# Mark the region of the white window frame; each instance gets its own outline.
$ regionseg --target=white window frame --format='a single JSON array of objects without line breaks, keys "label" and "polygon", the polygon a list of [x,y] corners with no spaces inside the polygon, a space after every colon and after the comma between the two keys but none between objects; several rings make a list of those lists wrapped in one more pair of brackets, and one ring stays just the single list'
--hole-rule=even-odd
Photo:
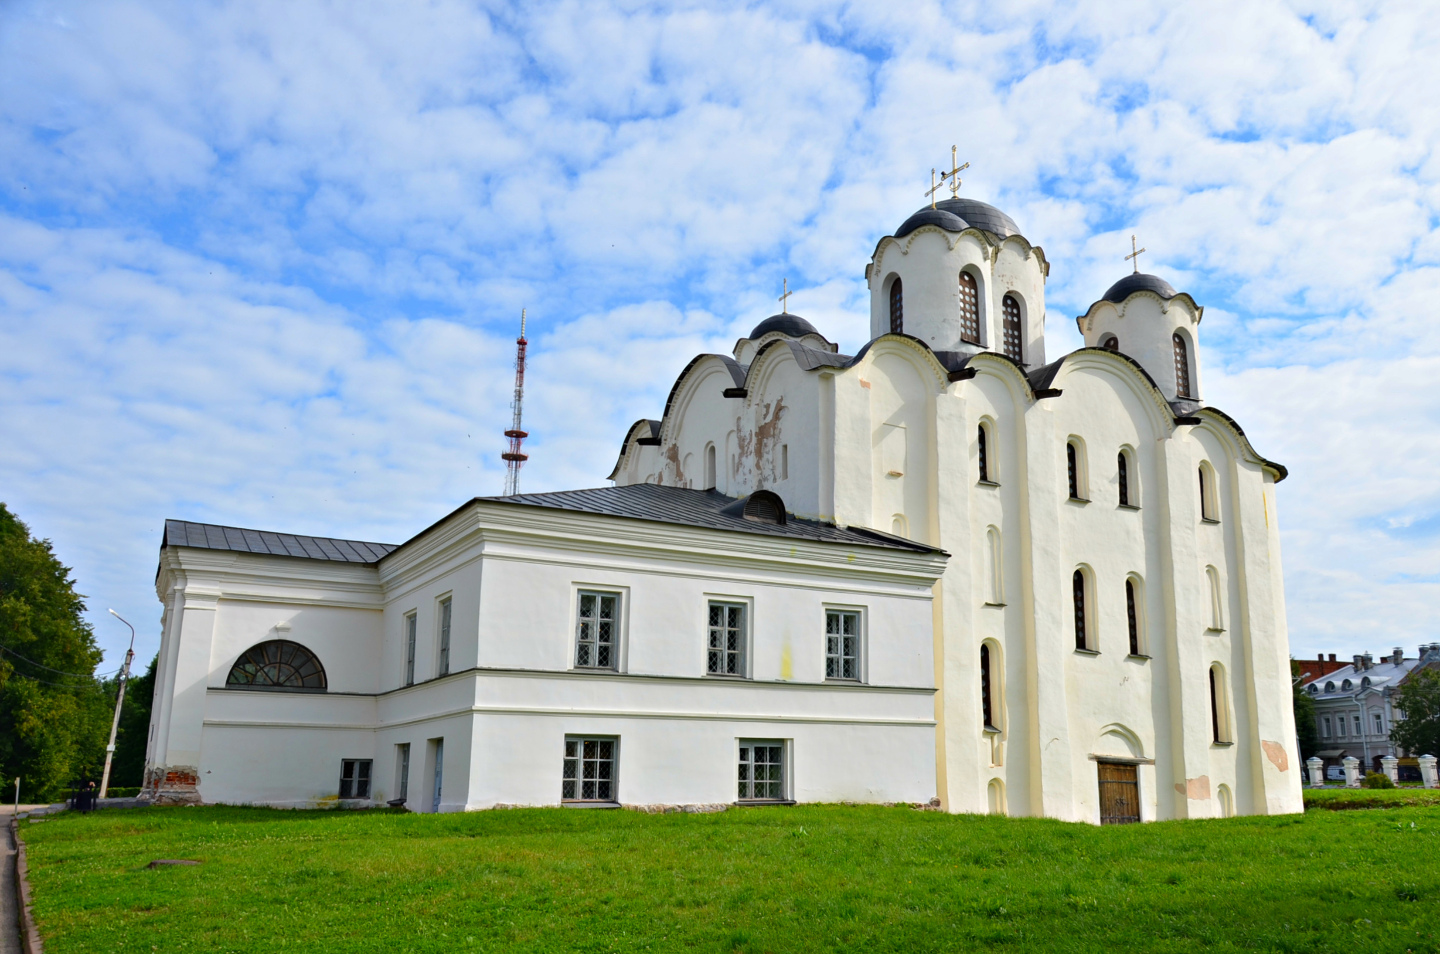
[{"label": "white window frame", "polygon": [[[573,649],[571,663],[573,669],[584,671],[620,671],[620,665],[624,627],[624,617],[626,606],[625,593],[621,590],[611,587],[576,586],[573,617],[574,621]],[[612,629],[609,644],[609,663],[581,662],[581,651],[588,641],[597,658],[600,646],[597,633],[596,639],[587,641],[582,639],[582,628],[588,617],[582,616],[583,605],[586,597],[593,597],[597,599],[595,620],[598,628],[601,619],[598,615],[600,605],[598,601],[613,599],[616,605],[610,621]]]},{"label": "white window frame", "polygon": [[[791,804],[791,747],[788,739],[737,739],[735,761],[736,771],[737,804]],[[768,791],[764,796],[756,797],[754,793],[756,783],[754,777],[754,754],[756,747],[763,747],[768,750],[779,748],[780,752],[779,768],[780,772],[778,791]],[[774,765],[778,763],[767,761],[763,765]],[[763,784],[770,785],[772,781],[768,780]]]},{"label": "white window frame", "polygon": [[411,610],[402,616],[402,686],[410,686],[415,684],[415,664],[417,651],[418,625],[418,610]]},{"label": "white window frame", "polygon": [[[859,606],[825,603],[823,607],[825,619],[825,642],[824,649],[825,671],[825,682],[864,683],[866,678],[867,614],[864,607]],[[856,630],[854,637],[854,676],[831,675],[830,666],[832,655],[830,651],[830,620],[831,614],[839,614],[842,620],[845,616],[855,616]],[[839,659],[844,663],[843,644]],[[844,633],[840,634],[843,643]]]},{"label": "white window frame", "polygon": [[[706,606],[704,624],[704,650],[705,656],[704,671],[707,676],[730,679],[745,679],[750,677],[750,668],[753,655],[753,640],[754,626],[753,599],[719,594],[706,594]],[[711,610],[718,606],[741,609],[743,618],[741,646],[739,650],[739,664],[735,672],[717,671],[712,671],[710,664],[712,626],[710,622]],[[722,653],[729,653],[728,649],[721,649]]]},{"label": "white window frame", "polygon": [[410,768],[410,756],[411,750],[410,743],[400,743],[395,746],[396,750],[396,799],[402,800],[408,800],[408,792]]},{"label": "white window frame", "polygon": [[[619,779],[620,738],[615,736],[567,733],[564,738],[562,765],[561,792],[561,804],[596,805],[619,805],[618,783]],[[595,797],[584,798],[584,765],[586,761],[602,762],[602,759],[585,759],[585,743],[610,744],[610,776],[608,780],[596,778]],[[599,797],[602,781],[608,781],[610,789],[608,798]],[[573,796],[566,797],[566,781],[574,781]],[[576,763],[572,775],[570,766],[572,762]]]},{"label": "white window frame", "polygon": [[449,592],[436,599],[436,634],[437,642],[436,677],[448,675],[451,671],[451,657],[453,622],[453,596]]}]

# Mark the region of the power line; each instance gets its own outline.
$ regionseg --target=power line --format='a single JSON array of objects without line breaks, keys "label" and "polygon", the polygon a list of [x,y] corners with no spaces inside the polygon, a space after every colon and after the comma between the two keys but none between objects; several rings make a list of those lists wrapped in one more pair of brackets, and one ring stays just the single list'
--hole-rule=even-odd
[{"label": "power line", "polygon": [[[8,653],[29,664],[48,671],[63,675],[86,679],[96,678],[96,674],[84,674],[76,673],[60,670],[38,663],[3,645],[0,645],[0,651]],[[119,672],[118,668],[115,672]]]}]

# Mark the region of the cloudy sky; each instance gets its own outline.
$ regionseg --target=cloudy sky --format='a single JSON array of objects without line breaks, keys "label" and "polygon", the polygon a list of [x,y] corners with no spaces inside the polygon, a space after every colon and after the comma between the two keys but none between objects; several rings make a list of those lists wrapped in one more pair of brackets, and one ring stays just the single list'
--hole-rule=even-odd
[{"label": "cloudy sky", "polygon": [[1054,264],[1047,292],[1051,354],[1079,346],[1072,319],[1123,273],[1132,231],[1149,250],[1143,263],[1206,305],[1201,347],[1207,401],[1238,418],[1260,452],[1291,469],[1279,492],[1293,653],[1383,651],[1440,638],[1440,158],[1440,13],[1412,2],[1129,2],[648,4],[640,2],[82,2],[6,0],[0,21],[0,497],[74,567],[112,668],[128,633],[103,611],[111,605],[138,625],[142,662],[159,646],[153,571],[165,517],[398,543],[472,495],[497,493],[519,309],[530,312],[528,491],[602,485],[629,422],[658,413],[675,374],[695,352],[723,350],[774,307],[783,278],[797,291],[790,304],[851,352],[867,337],[863,268],[876,241],[915,210],[953,142],[972,164],[963,191],[1004,208]]}]

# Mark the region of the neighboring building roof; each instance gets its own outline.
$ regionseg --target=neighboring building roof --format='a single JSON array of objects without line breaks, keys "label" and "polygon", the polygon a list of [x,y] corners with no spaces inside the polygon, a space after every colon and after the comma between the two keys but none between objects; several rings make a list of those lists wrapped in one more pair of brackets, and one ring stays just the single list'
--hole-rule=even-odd
[{"label": "neighboring building roof", "polygon": [[353,563],[374,563],[396,549],[398,545],[280,533],[167,519],[162,540],[162,549],[173,546],[241,552]]},{"label": "neighboring building roof", "polygon": [[[1343,701],[1364,691],[1385,689],[1397,683],[1419,664],[1419,660],[1411,658],[1397,664],[1384,657],[1369,668],[1358,668],[1352,663],[1319,677],[1305,681],[1305,691],[1318,701],[1336,700]],[[1333,691],[1327,691],[1327,686],[1334,685]],[[1351,685],[1345,689],[1346,679]],[[1312,685],[1316,691],[1311,692]]]},{"label": "neighboring building roof", "polygon": [[1176,297],[1179,293],[1169,283],[1155,275],[1137,272],[1126,276],[1112,285],[1101,298],[1116,304],[1124,302],[1131,294],[1142,291],[1149,291],[1166,300]]},{"label": "neighboring building roof", "polygon": [[1002,238],[1021,234],[1018,226],[1010,217],[995,207],[975,199],[963,198],[955,198],[936,202],[934,208],[927,206],[910,216],[894,234],[894,238],[900,238],[925,225],[934,225],[947,231],[958,232],[970,227],[988,231]]},{"label": "neighboring building roof", "polygon": [[941,552],[938,548],[866,528],[854,527],[842,529],[832,524],[790,517],[782,524],[758,522],[724,511],[740,499],[714,491],[703,491],[649,484],[630,485],[536,494],[478,498],[482,502],[541,507],[729,531],[802,539],[820,542],[890,548],[915,552]]},{"label": "neighboring building roof", "polygon": [[786,313],[771,316],[761,322],[751,331],[749,338],[753,340],[761,337],[765,334],[778,331],[791,337],[798,338],[808,335],[819,335],[823,337],[813,325],[805,319],[797,315]]}]

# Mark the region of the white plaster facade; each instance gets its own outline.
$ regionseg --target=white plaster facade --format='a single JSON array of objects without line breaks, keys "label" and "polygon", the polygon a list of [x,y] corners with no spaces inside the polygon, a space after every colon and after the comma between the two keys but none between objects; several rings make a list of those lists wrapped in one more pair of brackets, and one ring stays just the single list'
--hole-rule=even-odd
[{"label": "white plaster facade", "polygon": [[[409,744],[408,806],[423,811],[560,804],[564,740],[570,736],[602,736],[618,742],[616,802],[643,805],[704,805],[736,802],[736,748],[741,739],[783,740],[786,797],[795,801],[927,801],[934,797],[933,587],[945,554],[921,549],[823,542],[475,500],[375,563],[353,563],[165,543],[156,590],[166,609],[146,775],[149,793],[173,800],[304,806],[336,801],[342,759],[372,760],[372,791],[359,804],[384,802],[401,794],[399,745]],[[246,649],[278,637],[302,644],[324,663],[328,685],[323,693],[227,687],[229,672]],[[583,589],[620,594],[621,623],[614,671],[576,667],[576,594]],[[745,604],[751,642],[742,679],[706,675],[706,609],[711,598]],[[825,679],[825,609],[858,609],[863,623],[861,680]],[[439,674],[438,606],[451,600],[449,675]],[[407,622],[416,616],[415,683],[405,686]],[[442,740],[439,805],[433,799],[437,740]]]},{"label": "white plaster facade", "polygon": [[[1097,759],[1137,764],[1141,819],[1302,811],[1302,779],[1295,745],[1275,492],[1285,470],[1258,455],[1233,419],[1203,404],[1198,359],[1199,305],[1153,276],[1127,276],[1078,320],[1087,348],[1045,364],[1045,259],[999,211],[971,202],[995,226],[980,229],[925,209],[878,245],[866,272],[872,296],[872,339],[854,358],[813,346],[802,333],[738,343],[734,356],[702,355],[681,373],[661,419],[632,426],[611,477],[620,484],[655,483],[743,495],[762,488],[777,492],[797,514],[843,526],[873,527],[941,547],[952,555],[936,593],[938,797],[950,812],[994,812],[1099,821]],[[1020,363],[1000,353],[1000,302],[1007,293],[1021,303],[1024,349]],[[957,283],[963,270],[978,286],[980,342],[961,340]],[[1086,586],[1087,649],[1077,649],[1072,581],[1078,569]],[[992,727],[982,719],[981,645],[992,658]],[[891,288],[903,279],[903,328],[891,334]],[[1130,652],[1126,581],[1135,595],[1139,650]],[[1175,336],[1182,336],[1189,394],[1179,393]],[[1120,454],[1127,456],[1129,506],[1118,500]],[[1078,492],[1069,493],[1068,443],[1076,445]],[[987,432],[986,479],[979,472],[979,431]],[[713,477],[707,463],[710,447],[719,449]],[[1097,347],[1115,334],[1120,350]],[[1212,719],[1211,671],[1217,699]]]}]

